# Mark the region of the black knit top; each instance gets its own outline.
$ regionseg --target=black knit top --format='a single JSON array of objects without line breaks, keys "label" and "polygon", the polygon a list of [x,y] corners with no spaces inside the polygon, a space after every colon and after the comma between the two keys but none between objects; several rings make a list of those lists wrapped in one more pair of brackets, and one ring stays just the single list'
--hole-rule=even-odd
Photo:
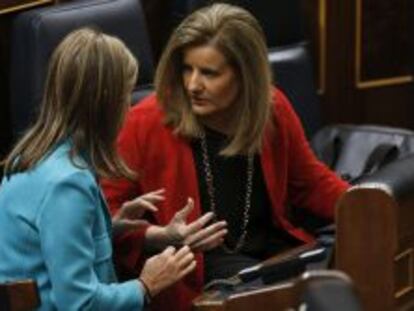
[{"label": "black knit top", "polygon": [[[215,191],[214,195],[217,215],[218,220],[227,220],[229,234],[226,235],[225,243],[230,249],[234,248],[242,232],[243,214],[246,202],[247,164],[248,166],[247,156],[241,156],[225,157],[218,154],[227,143],[227,136],[207,128],[206,135],[209,161],[212,172]],[[259,155],[254,156],[254,170],[249,221],[246,240],[240,252],[258,259],[263,259],[292,245],[293,241],[272,223],[271,206],[268,191],[265,184]],[[208,193],[200,139],[193,141],[192,146],[199,186],[201,204],[203,212],[210,211],[210,199]]]}]

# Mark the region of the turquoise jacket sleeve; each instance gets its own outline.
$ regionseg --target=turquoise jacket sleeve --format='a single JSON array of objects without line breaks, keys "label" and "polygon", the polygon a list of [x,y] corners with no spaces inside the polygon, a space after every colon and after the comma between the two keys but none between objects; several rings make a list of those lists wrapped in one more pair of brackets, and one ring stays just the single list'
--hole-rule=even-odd
[{"label": "turquoise jacket sleeve", "polygon": [[135,280],[123,283],[110,282],[109,274],[113,271],[111,259],[112,252],[109,234],[107,230],[103,230],[99,237],[93,236],[93,229],[99,220],[101,206],[99,202],[99,189],[92,179],[90,174],[85,174],[81,170],[64,177],[64,179],[50,186],[50,190],[42,203],[37,219],[42,251],[52,285],[51,299],[59,310],[139,310],[143,309],[143,290],[139,282]]}]

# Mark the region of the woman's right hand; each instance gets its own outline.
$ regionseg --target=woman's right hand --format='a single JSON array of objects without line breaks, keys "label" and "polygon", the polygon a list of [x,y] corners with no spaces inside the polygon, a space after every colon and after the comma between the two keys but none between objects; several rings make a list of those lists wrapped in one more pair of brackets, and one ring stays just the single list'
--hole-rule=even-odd
[{"label": "woman's right hand", "polygon": [[194,256],[189,247],[185,246],[176,251],[175,247],[169,246],[161,253],[148,259],[145,263],[139,278],[146,285],[150,295],[152,297],[156,295],[162,290],[166,288],[181,279],[195,268],[196,264]]},{"label": "woman's right hand", "polygon": [[132,200],[123,203],[120,209],[112,216],[113,230],[113,235],[115,236],[123,234],[129,231],[137,230],[144,227],[148,226],[149,224],[147,221],[142,219],[143,214],[146,212],[153,212],[153,213],[158,211],[156,204],[164,200],[165,189],[162,188],[157,190],[146,193]]}]

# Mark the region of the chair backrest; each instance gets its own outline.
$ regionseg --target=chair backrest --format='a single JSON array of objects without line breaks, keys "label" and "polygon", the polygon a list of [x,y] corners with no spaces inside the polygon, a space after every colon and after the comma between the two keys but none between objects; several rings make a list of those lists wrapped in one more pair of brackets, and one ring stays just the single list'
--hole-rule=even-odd
[{"label": "chair backrest", "polygon": [[0,309],[3,311],[19,311],[32,310],[40,306],[40,300],[37,285],[35,281],[31,280],[20,280],[16,281],[4,283],[0,283]]},{"label": "chair backrest", "polygon": [[351,279],[344,273],[337,270],[316,270],[304,273],[299,280],[297,285],[300,289],[300,299],[302,306],[306,306],[304,309],[308,311],[363,311],[362,306],[358,295]]},{"label": "chair backrest", "polygon": [[414,131],[406,129],[384,126],[340,124],[336,125],[327,126],[318,131],[312,138],[311,145],[317,157],[325,163],[340,176],[352,183],[360,182],[373,173],[384,166],[396,160],[404,157],[410,154],[414,153]]},{"label": "chair backrest", "polygon": [[268,57],[274,77],[275,83],[287,96],[290,100],[296,112],[299,116],[301,120],[308,138],[311,138],[316,131],[321,127],[321,114],[319,101],[317,97],[316,88],[314,82],[313,72],[311,58],[305,42],[300,42],[291,45],[283,46],[269,49]]},{"label": "chair backrest", "polygon": [[154,92],[154,88],[153,84],[145,84],[147,85],[142,85],[138,87],[133,91],[131,101],[131,105],[134,105],[138,103],[144,98],[153,92]]},{"label": "chair backrest", "polygon": [[138,85],[152,82],[154,70],[152,54],[145,23],[145,17],[140,2],[136,0],[82,0],[29,11],[20,14],[15,20],[12,31],[11,71],[11,120],[13,133],[15,137],[30,123],[43,95],[43,89],[49,57],[54,49],[67,33],[82,26],[89,26],[96,27],[109,34],[114,35],[123,40],[140,63],[140,69]]}]

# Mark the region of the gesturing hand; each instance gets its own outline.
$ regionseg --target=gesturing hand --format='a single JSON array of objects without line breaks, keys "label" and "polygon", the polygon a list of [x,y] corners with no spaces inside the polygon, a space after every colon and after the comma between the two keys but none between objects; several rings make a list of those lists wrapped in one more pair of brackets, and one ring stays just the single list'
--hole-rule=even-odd
[{"label": "gesturing hand", "polygon": [[169,246],[160,254],[149,258],[146,262],[141,273],[140,278],[145,284],[147,286],[151,296],[155,296],[157,294],[163,289],[169,286],[179,280],[193,270],[196,265],[193,254],[188,246],[181,247],[177,252],[173,246]]},{"label": "gesturing hand", "polygon": [[113,231],[115,235],[129,231],[138,229],[145,225],[149,224],[147,221],[140,219],[146,211],[154,212],[159,211],[155,205],[155,204],[165,199],[164,197],[165,189],[159,189],[154,191],[144,194],[130,201],[125,202],[117,212],[112,218],[113,224]]},{"label": "gesturing hand", "polygon": [[194,251],[205,251],[216,247],[224,242],[224,237],[227,233],[226,225],[227,227],[226,221],[218,221],[206,226],[214,217],[213,212],[208,212],[196,220],[188,224],[186,222],[189,214],[194,206],[193,199],[189,198],[185,207],[177,212],[169,223],[165,228],[166,237],[170,244],[175,245],[187,245]]}]

